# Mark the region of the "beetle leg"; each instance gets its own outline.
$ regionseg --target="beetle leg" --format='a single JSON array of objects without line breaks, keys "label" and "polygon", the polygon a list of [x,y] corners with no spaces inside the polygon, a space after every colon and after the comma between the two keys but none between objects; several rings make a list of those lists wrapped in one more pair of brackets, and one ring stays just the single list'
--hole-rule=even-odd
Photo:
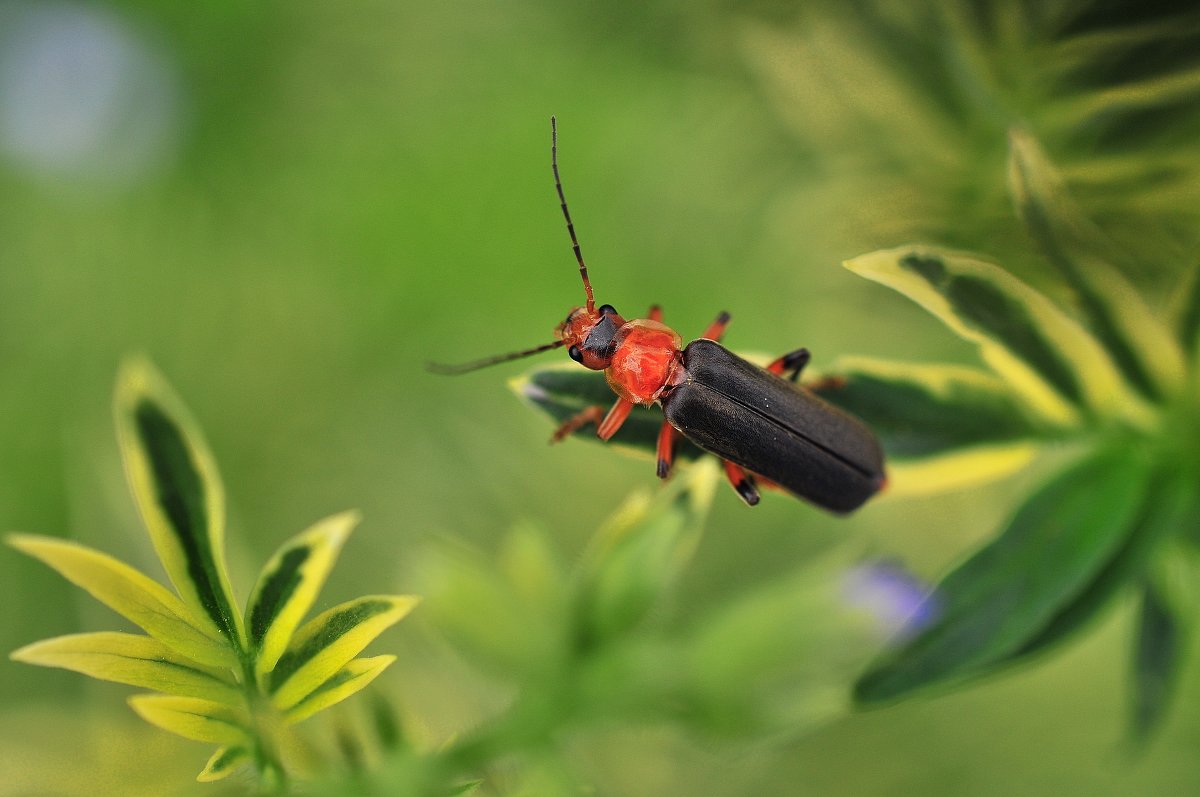
[{"label": "beetle leg", "polygon": [[728,460],[722,460],[728,478],[738,495],[750,506],[754,506],[759,502],[760,498],[753,475],[749,473],[739,466]]},{"label": "beetle leg", "polygon": [[795,382],[809,361],[811,354],[806,348],[800,348],[782,356],[770,363],[765,369],[776,375],[781,376],[788,374],[790,380]]},{"label": "beetle leg", "polygon": [[655,304],[648,309],[647,318],[650,320],[658,322],[662,322],[663,313],[662,309],[659,305]]},{"label": "beetle leg", "polygon": [[678,434],[674,427],[668,422],[664,421],[659,433],[656,450],[657,458],[657,474],[660,479],[666,479],[670,473],[673,461]]},{"label": "beetle leg", "polygon": [[608,440],[616,433],[627,418],[635,403],[625,398],[619,398],[600,423],[596,435],[603,440]]},{"label": "beetle leg", "polygon": [[722,310],[701,336],[703,338],[719,342],[724,333],[725,329],[729,322],[731,317],[728,312]]},{"label": "beetle leg", "polygon": [[554,433],[550,442],[555,443],[560,442],[581,428],[591,423],[600,424],[604,417],[605,409],[599,405],[592,405],[563,422]]}]

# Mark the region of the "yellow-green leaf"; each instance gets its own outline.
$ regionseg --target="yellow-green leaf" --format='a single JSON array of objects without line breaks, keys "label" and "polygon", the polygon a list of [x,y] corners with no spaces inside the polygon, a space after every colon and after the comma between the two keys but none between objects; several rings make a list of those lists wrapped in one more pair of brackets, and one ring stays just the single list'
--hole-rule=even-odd
[{"label": "yellow-green leaf", "polygon": [[108,555],[70,541],[34,535],[16,534],[8,536],[10,546],[45,563],[64,577],[174,650],[201,664],[228,667],[237,666],[237,654],[208,622],[198,616],[176,596],[160,584],[133,568]]},{"label": "yellow-green leaf", "polygon": [[190,413],[157,371],[147,362],[141,359],[124,362],[118,377],[114,403],[118,438],[131,491],[160,559],[181,597],[195,608],[225,637],[239,647],[242,642],[241,618],[234,607],[224,556],[224,493],[214,459]]},{"label": "yellow-green leaf", "polygon": [[182,696],[203,698],[231,705],[239,705],[243,699],[241,691],[219,670],[204,667],[180,655],[152,637],[116,632],[100,632],[62,636],[30,644],[12,653],[10,658],[29,664],[67,669],[96,678]]},{"label": "yellow-green leaf", "polygon": [[1027,441],[955,449],[940,455],[910,460],[890,459],[888,463],[886,496],[921,496],[973,487],[1012,475],[1030,464],[1044,448],[1040,443]]},{"label": "yellow-green leaf", "polygon": [[160,695],[139,695],[129,698],[129,703],[136,713],[151,724],[188,739],[225,745],[249,746],[252,738],[246,729],[250,723],[244,712],[223,704],[198,698]]},{"label": "yellow-green leaf", "polygon": [[416,596],[377,595],[358,598],[336,606],[317,616],[300,628],[270,676],[273,704],[282,710],[291,708],[318,688],[364,649],[374,638],[409,613],[419,600]]},{"label": "yellow-green leaf", "polygon": [[285,716],[287,722],[296,723],[349,697],[364,688],[397,659],[394,655],[382,655],[353,660],[327,680],[305,698],[288,710]]},{"label": "yellow-green leaf", "polygon": [[993,264],[924,247],[910,246],[868,254],[844,263],[850,270],[901,292],[939,318],[960,336],[979,345],[983,359],[1041,415],[1065,425],[1077,421],[1080,408],[1102,415],[1124,418],[1144,427],[1152,423],[1153,415],[1143,400],[1131,391],[1103,348],[1094,337],[1041,294]]},{"label": "yellow-green leaf", "polygon": [[1077,293],[1081,308],[1095,335],[1104,345],[1127,380],[1145,396],[1154,400],[1177,391],[1183,382],[1185,367],[1183,352],[1166,324],[1153,312],[1130,281],[1108,261],[1116,247],[1079,209],[1033,135],[1019,129],[1010,130],[1009,185],[1018,212],[1052,264],[1056,266]]},{"label": "yellow-green leaf", "polygon": [[250,751],[245,747],[241,746],[224,746],[217,749],[213,754],[202,772],[196,777],[199,782],[211,782],[223,779],[241,767],[251,763]]},{"label": "yellow-green leaf", "polygon": [[321,521],[283,545],[264,567],[249,602],[246,621],[249,649],[256,657],[256,671],[260,678],[274,668],[304,616],[308,612],[334,564],[344,542],[360,518],[358,512],[344,512]]}]

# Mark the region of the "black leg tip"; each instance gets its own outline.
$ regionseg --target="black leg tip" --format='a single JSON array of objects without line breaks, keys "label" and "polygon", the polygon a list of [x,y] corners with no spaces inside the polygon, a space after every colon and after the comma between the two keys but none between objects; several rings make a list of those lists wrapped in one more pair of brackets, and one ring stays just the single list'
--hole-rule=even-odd
[{"label": "black leg tip", "polygon": [[665,459],[659,459],[657,463],[657,468],[656,472],[659,479],[666,479],[670,475],[671,465]]},{"label": "black leg tip", "polygon": [[748,477],[734,486],[740,497],[744,500],[747,505],[752,507],[758,504],[760,500],[760,495],[753,480]]}]

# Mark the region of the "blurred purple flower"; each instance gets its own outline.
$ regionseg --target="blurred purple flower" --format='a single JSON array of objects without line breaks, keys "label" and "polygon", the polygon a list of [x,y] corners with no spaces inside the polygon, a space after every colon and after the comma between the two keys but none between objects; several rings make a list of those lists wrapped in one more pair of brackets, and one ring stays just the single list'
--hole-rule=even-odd
[{"label": "blurred purple flower", "polygon": [[876,561],[862,564],[847,571],[842,582],[842,597],[851,608],[867,612],[877,623],[881,632],[894,641],[903,640],[934,621],[940,612],[929,587],[895,561]]}]

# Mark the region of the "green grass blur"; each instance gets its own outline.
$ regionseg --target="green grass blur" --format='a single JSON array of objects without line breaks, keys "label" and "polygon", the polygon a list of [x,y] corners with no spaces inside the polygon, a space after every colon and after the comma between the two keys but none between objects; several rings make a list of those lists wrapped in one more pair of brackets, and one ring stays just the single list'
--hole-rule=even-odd
[{"label": "green grass blur", "polygon": [[[558,115],[563,181],[599,299],[633,317],[654,301],[685,337],[697,334],[719,309],[731,311],[730,347],[776,353],[808,345],[818,368],[841,353],[971,362],[974,354],[914,308],[838,267],[840,260],[937,229],[898,217],[890,196],[864,194],[877,166],[860,137],[797,136],[806,109],[781,110],[780,88],[761,76],[775,59],[762,45],[796,25],[781,4],[558,4],[543,0],[334,4],[309,1],[172,5],[129,0],[111,5],[114,16],[161,50],[178,75],[179,115],[171,156],[136,179],[118,182],[46,174],[13,156],[0,161],[0,528],[70,536],[161,576],[124,486],[110,418],[111,385],[123,354],[147,353],[186,399],[208,435],[228,488],[233,579],[243,585],[279,542],[324,515],[355,506],[366,514],[322,597],[322,607],[364,592],[409,592],[418,551],[445,538],[490,550],[507,527],[529,517],[554,530],[564,559],[575,559],[589,534],[632,488],[654,480],[652,465],[578,442],[548,447],[549,427],[504,388],[522,364],[452,379],[426,373],[425,360],[461,361],[542,343],[582,294],[549,174],[549,115]],[[1200,724],[1194,672],[1159,739],[1140,757],[1122,749],[1129,606],[1062,655],[968,690],[851,717],[799,739],[728,752],[659,728],[574,739],[574,758],[599,795],[1096,795],[1179,795],[1200,793]],[[0,682],[0,794],[212,794],[225,792],[191,782],[208,752],[141,724],[123,703],[130,689],[3,661]],[[723,490],[683,589],[685,605],[710,606],[845,539],[902,559],[928,579],[994,531],[1032,475],[982,489],[927,499],[882,498],[848,521],[774,495],[752,512]],[[461,731],[501,699],[433,643],[418,622],[388,633],[386,650],[402,657],[381,682],[433,738]],[[0,553],[0,650],[55,634],[113,628],[115,618],[48,570],[7,549]],[[1004,187],[1003,138],[969,165],[976,192],[957,205],[981,233],[932,240],[989,251],[1016,223],[987,214]],[[835,30],[861,7],[817,4],[806,30]],[[1172,218],[1153,230],[1164,252],[1186,250]],[[830,70],[862,54],[816,48]],[[1096,188],[1083,196],[1104,215],[1118,201]],[[927,211],[939,207],[915,181],[909,198]]]}]

